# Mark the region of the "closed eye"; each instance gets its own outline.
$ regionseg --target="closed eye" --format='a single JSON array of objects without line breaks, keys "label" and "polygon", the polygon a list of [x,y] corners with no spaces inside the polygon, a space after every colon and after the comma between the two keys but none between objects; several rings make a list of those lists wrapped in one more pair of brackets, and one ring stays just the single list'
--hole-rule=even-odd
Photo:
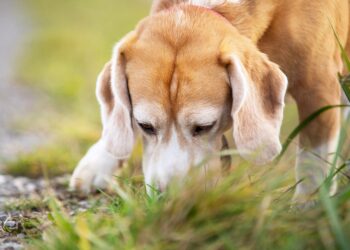
[{"label": "closed eye", "polygon": [[215,122],[212,123],[208,125],[195,125],[192,130],[192,134],[194,137],[202,135],[211,131],[215,125],[217,123]]},{"label": "closed eye", "polygon": [[149,135],[155,135],[157,134],[157,130],[156,129],[152,124],[146,123],[138,123],[139,126],[143,131],[144,132]]}]

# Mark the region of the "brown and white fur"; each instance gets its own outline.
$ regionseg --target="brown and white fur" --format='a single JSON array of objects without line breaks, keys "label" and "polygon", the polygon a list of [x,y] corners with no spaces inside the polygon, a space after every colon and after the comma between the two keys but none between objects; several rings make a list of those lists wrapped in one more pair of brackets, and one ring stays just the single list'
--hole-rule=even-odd
[{"label": "brown and white fur", "polygon": [[[143,168],[146,183],[163,190],[174,176],[185,176],[190,167],[196,165],[207,155],[222,148],[221,139],[224,132],[233,126],[233,135],[238,151],[245,157],[261,164],[271,161],[281,150],[279,135],[283,115],[284,99],[287,90],[296,101],[301,121],[323,106],[340,103],[340,89],[337,79],[337,72],[343,72],[343,66],[335,37],[332,30],[332,25],[341,41],[350,51],[350,42],[348,38],[349,16],[349,0],[320,1],[316,0],[225,0],[157,0],[153,3],[152,14],[141,22],[137,28],[116,45],[112,58],[102,71],[97,82],[97,96],[101,106],[103,133],[99,142],[93,146],[76,168],[71,181],[71,187],[87,193],[93,188],[105,188],[114,171],[130,156],[138,130],[142,135],[144,143]],[[318,187],[329,173],[330,166],[324,159],[330,161],[330,156],[335,149],[340,126],[340,109],[332,109],[319,116],[301,132],[296,168],[297,187],[294,198],[294,202],[304,202]],[[209,165],[217,165],[220,159],[214,159]],[[337,188],[335,180],[332,192]]]}]

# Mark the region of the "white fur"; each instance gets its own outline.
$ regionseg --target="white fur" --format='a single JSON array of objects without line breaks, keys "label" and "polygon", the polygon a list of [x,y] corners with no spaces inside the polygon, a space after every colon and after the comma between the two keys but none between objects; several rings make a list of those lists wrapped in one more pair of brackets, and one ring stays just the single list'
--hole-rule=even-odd
[{"label": "white fur", "polygon": [[[129,157],[133,149],[135,139],[135,135],[132,127],[131,112],[131,106],[129,98],[126,78],[125,67],[121,53],[121,49],[125,42],[133,36],[133,33],[131,33],[123,39],[115,46],[113,54],[111,70],[111,87],[114,100],[114,107],[110,115],[105,120],[103,124],[103,129],[102,142],[104,143],[107,150],[116,157],[125,159]],[[102,101],[101,106],[105,105]]]},{"label": "white fur", "polygon": [[171,137],[168,143],[163,143],[161,137],[158,144],[152,146],[145,149],[145,153],[143,159],[143,168],[145,179],[146,186],[148,194],[152,193],[152,187],[157,188],[163,190],[168,184],[171,179],[176,176],[180,177],[186,174],[191,164],[191,158],[188,150],[186,150],[180,146],[178,138],[178,134],[174,127],[172,127],[171,132]]},{"label": "white fur", "polygon": [[242,2],[242,0],[189,0],[189,2],[190,4],[205,7],[210,8],[226,3],[226,2],[232,4],[238,4]]},{"label": "white fur", "polygon": [[175,20],[176,26],[180,27],[181,26],[184,24],[184,19],[185,21],[186,16],[183,10],[181,9],[177,9],[176,12],[176,17],[175,15],[176,19]]},{"label": "white fur", "polygon": [[[232,90],[233,105],[231,114],[233,119],[233,136],[235,140],[237,148],[241,155],[246,158],[253,161],[257,164],[264,164],[270,161],[281,151],[282,147],[279,140],[280,127],[282,122],[282,112],[280,112],[279,116],[273,119],[263,113],[264,112],[261,108],[262,103],[259,101],[259,97],[249,76],[240,60],[236,55],[231,55],[231,63],[229,67],[230,82]],[[288,80],[286,76],[281,72],[283,79],[280,84],[282,85],[280,96],[284,97],[287,89]],[[241,112],[245,112],[244,121],[241,120],[242,118]]]},{"label": "white fur", "polygon": [[[241,108],[246,99],[247,98],[250,91],[249,86],[249,82],[248,75],[238,56],[234,55],[232,55],[232,63],[230,67],[234,67],[230,70],[235,73],[230,75],[230,83],[232,90],[232,95],[234,96],[233,100],[232,109],[232,115],[234,116]],[[235,84],[238,83],[240,84]]]},{"label": "white fur", "polygon": [[222,114],[222,108],[213,106],[206,103],[198,103],[196,105],[182,109],[179,114],[179,119],[181,124],[194,125],[208,125],[212,124],[217,121]]},{"label": "white fur", "polygon": [[[71,179],[70,186],[73,190],[77,190],[86,193],[90,192],[92,188],[105,188],[112,177],[113,172],[121,165],[123,160],[128,158],[133,148],[134,142],[134,132],[132,127],[130,114],[131,107],[127,91],[126,79],[123,62],[120,54],[120,50],[123,45],[134,33],[130,33],[115,46],[112,59],[111,72],[107,72],[108,67],[105,67],[98,77],[97,82],[96,95],[100,105],[102,118],[103,130],[101,139],[93,146],[89,150],[79,163],[75,170]],[[110,113],[107,112],[107,106],[101,92],[104,78],[102,77],[107,74],[111,74],[111,88],[114,99],[114,107]]]},{"label": "white fur", "polygon": [[[207,138],[205,142],[198,143],[191,133],[194,125],[209,125],[219,120],[222,113],[221,108],[210,105],[207,103],[198,103],[195,105],[189,105],[189,108],[185,108],[179,111],[177,119],[179,126],[172,124],[166,137],[168,116],[159,104],[151,102],[143,102],[135,104],[134,111],[134,116],[137,121],[142,122],[149,123],[158,128],[157,135],[148,136],[144,136],[143,170],[147,192],[150,194],[156,189],[164,190],[173,177],[181,177],[187,174],[191,166],[194,166],[201,162],[209,153],[220,149],[221,145],[216,145],[215,141]],[[182,142],[180,144],[180,136]]]},{"label": "white fur", "polygon": [[96,86],[96,96],[98,101],[100,105],[101,116],[102,124],[107,124],[107,122],[108,116],[107,118],[108,113],[107,106],[103,104],[104,100],[103,102],[104,99],[100,90],[102,89],[103,81],[103,73],[105,72],[101,72],[98,77],[97,79]]},{"label": "white fur", "polygon": [[104,149],[103,143],[99,141],[89,149],[87,153],[81,160],[76,168],[70,181],[70,188],[74,190],[78,190],[83,193],[89,193],[93,189],[102,189],[107,187],[113,176],[113,174],[122,164],[122,160],[116,159]]},{"label": "white fur", "polygon": [[[338,134],[328,143],[323,144],[317,147],[310,150],[299,148],[298,151],[296,166],[296,173],[297,181],[300,182],[297,186],[293,199],[295,203],[301,202],[305,202],[319,187],[323,182],[330,172],[337,147],[338,139]],[[332,186],[330,192],[331,195],[335,194],[337,189],[337,183],[336,178],[333,181]]]},{"label": "white fur", "polygon": [[165,123],[166,118],[166,114],[164,110],[159,104],[151,102],[143,102],[136,104],[133,110],[133,114],[135,119],[139,122],[145,123],[149,123],[153,125],[157,125]]}]

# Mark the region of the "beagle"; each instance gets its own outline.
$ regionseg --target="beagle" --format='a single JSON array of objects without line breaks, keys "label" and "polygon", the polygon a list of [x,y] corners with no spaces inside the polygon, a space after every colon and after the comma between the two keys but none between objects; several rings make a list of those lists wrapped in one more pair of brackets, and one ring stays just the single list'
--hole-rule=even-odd
[{"label": "beagle", "polygon": [[[73,189],[88,193],[92,188],[105,188],[114,172],[131,154],[138,131],[143,137],[143,171],[146,184],[164,190],[173,177],[186,175],[190,168],[201,162],[208,154],[221,150],[223,133],[232,127],[234,141],[240,154],[258,164],[268,163],[282,151],[279,136],[283,116],[284,100],[287,91],[296,101],[301,121],[323,106],[340,103],[341,93],[336,74],[343,71],[343,65],[332,27],[336,31],[340,40],[350,52],[349,25],[349,0],[320,1],[316,0],[254,0],[154,0],[151,15],[140,22],[138,26],[115,46],[111,61],[107,63],[97,80],[97,97],[101,107],[103,130],[101,138],[88,152],[75,170],[70,184]],[[295,191],[294,202],[303,202],[315,191],[329,173],[330,167],[327,162],[335,150],[340,127],[340,110],[332,109],[319,116],[301,132],[296,167],[296,178],[299,183]],[[213,166],[219,165],[220,159],[213,159],[208,165]],[[336,180],[331,191],[336,191]]]}]

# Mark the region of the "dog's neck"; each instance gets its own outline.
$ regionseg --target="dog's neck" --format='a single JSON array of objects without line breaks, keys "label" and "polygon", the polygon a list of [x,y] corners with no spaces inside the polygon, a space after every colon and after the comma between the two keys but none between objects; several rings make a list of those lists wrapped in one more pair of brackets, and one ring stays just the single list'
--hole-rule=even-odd
[{"label": "dog's neck", "polygon": [[222,16],[226,19],[239,30],[241,34],[251,39],[256,45],[270,25],[275,12],[278,7],[279,0],[266,0],[250,1],[246,0],[234,1],[227,0],[216,5],[210,3],[216,1],[211,1],[171,0],[157,0],[153,2],[152,13],[171,8],[181,4],[188,4],[203,7],[203,11],[209,10]]},{"label": "dog's neck", "polygon": [[241,34],[249,38],[256,44],[264,34],[270,25],[276,10],[278,6],[278,1],[274,0],[248,1],[242,0],[241,3],[234,4],[227,1],[223,4],[219,5],[213,7],[212,10],[220,14],[226,18],[229,22],[239,30]]}]

